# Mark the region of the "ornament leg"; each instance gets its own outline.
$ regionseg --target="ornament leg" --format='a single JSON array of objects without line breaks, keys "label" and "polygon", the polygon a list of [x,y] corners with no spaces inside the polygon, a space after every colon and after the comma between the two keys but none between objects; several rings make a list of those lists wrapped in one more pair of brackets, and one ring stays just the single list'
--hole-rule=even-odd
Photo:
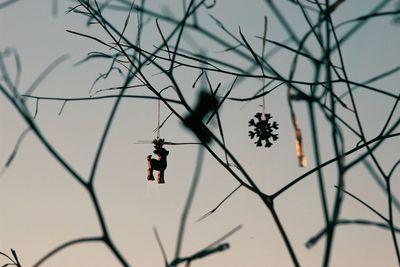
[{"label": "ornament leg", "polygon": [[151,155],[148,155],[147,158],[148,165],[147,174],[147,180],[155,180],[154,176],[153,175],[153,171],[151,161]]},{"label": "ornament leg", "polygon": [[164,171],[159,171],[158,174],[157,180],[159,184],[163,184],[165,183],[164,176]]}]

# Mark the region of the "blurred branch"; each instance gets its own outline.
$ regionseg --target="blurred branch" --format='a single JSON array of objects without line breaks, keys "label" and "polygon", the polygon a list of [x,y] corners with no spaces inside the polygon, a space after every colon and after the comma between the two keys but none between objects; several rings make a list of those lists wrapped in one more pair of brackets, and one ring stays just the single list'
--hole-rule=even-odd
[{"label": "blurred branch", "polygon": [[[340,219],[335,223],[338,225],[354,225],[371,226],[380,228],[386,230],[390,231],[390,226],[386,223],[375,222],[367,220],[361,219]],[[311,248],[316,245],[319,240],[326,234],[326,228],[324,228],[317,233],[308,240],[305,244],[307,248]],[[398,233],[400,233],[400,228],[396,227],[395,230]]]},{"label": "blurred branch", "polygon": [[80,238],[65,242],[58,246],[53,249],[36,262],[33,266],[33,267],[37,267],[41,265],[51,257],[58,253],[59,252],[73,245],[79,244],[81,243],[98,242],[103,241],[103,237],[87,237],[85,238]]},{"label": "blurred branch", "polygon": [[3,8],[4,8],[19,1],[20,0],[2,0],[4,1],[0,2],[0,9]]},{"label": "blurred branch", "polygon": [[11,249],[11,251],[12,257],[2,252],[0,252],[0,256],[1,255],[7,258],[10,262],[3,265],[2,266],[2,267],[13,266],[22,267],[22,266],[19,261],[18,257],[15,250],[13,249]]}]

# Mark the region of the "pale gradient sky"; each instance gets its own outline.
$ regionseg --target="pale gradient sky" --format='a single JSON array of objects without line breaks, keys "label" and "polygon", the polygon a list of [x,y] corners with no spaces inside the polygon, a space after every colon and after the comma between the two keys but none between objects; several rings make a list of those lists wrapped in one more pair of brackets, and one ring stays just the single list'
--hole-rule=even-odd
[{"label": "pale gradient sky", "polygon": [[[136,141],[154,139],[157,114],[157,102],[148,100],[128,99],[122,102],[106,144],[97,174],[95,185],[113,240],[132,266],[164,266],[152,229],[156,225],[170,260],[173,256],[180,217],[190,185],[196,162],[197,146],[176,146],[167,148],[170,152],[165,186],[146,182],[146,156],[152,152],[152,145],[134,145]],[[30,266],[51,249],[63,242],[74,238],[99,234],[98,223],[88,195],[48,153],[33,134],[28,133],[12,165],[0,178],[0,251],[7,252],[12,248],[16,249],[24,267]],[[52,17],[51,1],[25,0],[0,10],[0,49],[12,47],[18,50],[22,64],[21,92],[25,91],[46,66],[62,54],[70,54],[69,59],[59,66],[40,84],[33,95],[65,97],[87,97],[94,79],[109,66],[102,60],[72,67],[89,52],[103,49],[93,42],[67,33],[66,29],[90,33],[89,29],[83,27],[85,21],[76,14],[64,15],[71,2],[59,1],[58,16]],[[193,262],[193,266],[218,267],[293,266],[283,242],[268,210],[254,194],[241,189],[213,215],[201,222],[194,221],[213,207],[239,184],[207,153],[193,205],[189,215],[182,255],[189,255],[204,247],[238,225],[243,225],[242,229],[227,240],[231,246],[230,250]],[[306,169],[298,167],[294,143],[294,135],[286,99],[286,86],[267,97],[267,109],[280,124],[279,139],[270,149],[256,148],[247,135],[247,122],[259,109],[259,100],[248,103],[227,102],[221,113],[228,146],[262,190],[271,194],[314,166],[307,109],[303,104],[295,103],[309,165]],[[58,113],[64,102],[40,100],[36,121],[47,138],[71,165],[83,176],[88,175],[101,134],[114,100],[105,100],[67,103],[60,117]],[[400,65],[400,27],[384,16],[371,22],[342,47],[350,79],[360,82]],[[278,198],[275,205],[303,266],[320,266],[324,241],[309,250],[304,243],[324,226],[315,174],[312,175]],[[396,259],[389,231],[376,228],[354,225],[337,227],[331,266],[396,266]],[[210,30],[231,41],[215,24],[206,13],[214,15],[239,38],[239,27],[251,44],[260,51],[260,41],[254,35],[262,35],[264,15],[268,16],[268,39],[283,41],[287,35],[263,1],[218,0],[212,10],[202,10],[200,19]],[[108,250],[101,244],[83,244],[67,248],[42,266],[119,266]],[[372,138],[380,131],[393,104],[394,100],[358,89],[355,94],[367,137]],[[386,215],[387,203],[385,196],[361,164],[346,175],[346,188]],[[5,98],[0,95],[0,167],[6,162],[20,133],[27,127]],[[336,23],[366,14],[378,1],[345,1],[332,16]],[[173,116],[161,131],[161,136],[169,141],[196,141]],[[342,211],[343,218],[379,220],[375,215],[352,199],[346,197]],[[387,171],[399,158],[400,143],[394,138],[376,152]],[[309,29],[299,9],[283,1],[277,1],[292,22],[299,36]],[[219,52],[222,48],[193,34],[200,46],[205,46],[210,56],[219,57],[241,66],[242,60]],[[333,156],[328,125],[319,115],[323,162]],[[150,50],[161,42],[153,19],[143,34],[142,47]],[[158,11],[167,6],[178,17],[182,16],[182,1],[160,1],[148,0],[146,6]],[[199,72],[186,71],[178,78],[191,104],[194,94],[191,86]],[[335,193],[336,175],[334,165],[326,167],[325,178],[327,194],[331,205]],[[373,84],[395,94],[399,93],[400,75],[396,74]],[[251,95],[263,83],[247,80],[234,88],[233,96]],[[271,58],[271,64],[284,74],[289,73],[291,56],[283,53]],[[214,86],[222,82],[222,94],[229,89],[233,79],[220,75],[209,75]],[[95,89],[122,85],[117,74],[106,81],[99,82]],[[394,174],[392,187],[395,195],[400,196],[399,171]],[[311,77],[310,66],[303,65],[296,78]],[[358,140],[346,131],[346,148],[351,149]],[[125,17],[116,12],[108,15],[121,26]],[[127,30],[129,36],[133,37],[136,29],[136,14]],[[354,125],[350,112],[340,110],[341,114]],[[170,112],[163,106],[161,112],[163,119]],[[167,33],[170,27],[160,20],[160,25]],[[386,8],[391,10],[397,1],[392,1]],[[348,27],[342,27],[337,33],[342,35]],[[27,100],[34,111],[35,100]],[[164,88],[161,77],[157,89]],[[396,211],[395,222],[400,222],[400,216]],[[143,88],[131,93],[144,93]]]}]

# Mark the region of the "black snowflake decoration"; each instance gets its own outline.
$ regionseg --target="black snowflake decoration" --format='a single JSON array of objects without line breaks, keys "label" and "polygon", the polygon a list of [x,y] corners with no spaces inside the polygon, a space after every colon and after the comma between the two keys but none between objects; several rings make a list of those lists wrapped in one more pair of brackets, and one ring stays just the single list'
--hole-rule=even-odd
[{"label": "black snowflake decoration", "polygon": [[249,131],[249,135],[251,139],[258,137],[258,139],[255,143],[257,147],[262,146],[262,142],[264,139],[265,143],[265,147],[269,147],[272,145],[271,140],[272,138],[272,141],[276,141],[278,138],[278,134],[274,134],[273,131],[278,129],[278,124],[276,121],[270,122],[271,118],[272,118],[271,114],[267,113],[263,115],[265,115],[265,119],[262,118],[262,113],[256,113],[254,117],[258,120],[256,122],[253,118],[249,121],[249,125],[250,127],[254,127],[253,131]]}]

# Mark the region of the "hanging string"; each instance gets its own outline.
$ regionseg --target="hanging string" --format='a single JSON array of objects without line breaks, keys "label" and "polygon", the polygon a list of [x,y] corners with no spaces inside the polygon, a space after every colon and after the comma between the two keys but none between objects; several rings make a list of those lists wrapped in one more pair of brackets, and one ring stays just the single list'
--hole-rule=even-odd
[{"label": "hanging string", "polygon": [[165,90],[166,90],[170,88],[174,88],[174,87],[170,85],[164,88],[159,91],[158,105],[157,118],[157,128],[152,132],[156,131],[157,135],[157,140],[161,139],[160,138],[160,130],[163,125],[166,121],[172,114],[168,115],[165,120],[161,123],[160,122],[161,115],[159,114],[161,113],[160,109],[161,103],[161,93]]},{"label": "hanging string", "polygon": [[[267,27],[268,23],[267,16],[264,16],[264,27],[262,49],[262,58],[264,58],[265,49],[266,37],[267,31]],[[262,99],[262,113],[264,117],[265,115],[265,82],[265,78],[263,78]]]},{"label": "hanging string", "polygon": [[158,109],[157,124],[157,140],[160,139],[160,127],[161,129],[160,124],[160,109],[161,101],[162,100],[158,99]]},{"label": "hanging string", "polygon": [[265,112],[265,97],[264,92],[265,82],[265,78],[263,81],[263,87],[262,91],[263,95],[262,100],[262,113],[264,116]]}]

